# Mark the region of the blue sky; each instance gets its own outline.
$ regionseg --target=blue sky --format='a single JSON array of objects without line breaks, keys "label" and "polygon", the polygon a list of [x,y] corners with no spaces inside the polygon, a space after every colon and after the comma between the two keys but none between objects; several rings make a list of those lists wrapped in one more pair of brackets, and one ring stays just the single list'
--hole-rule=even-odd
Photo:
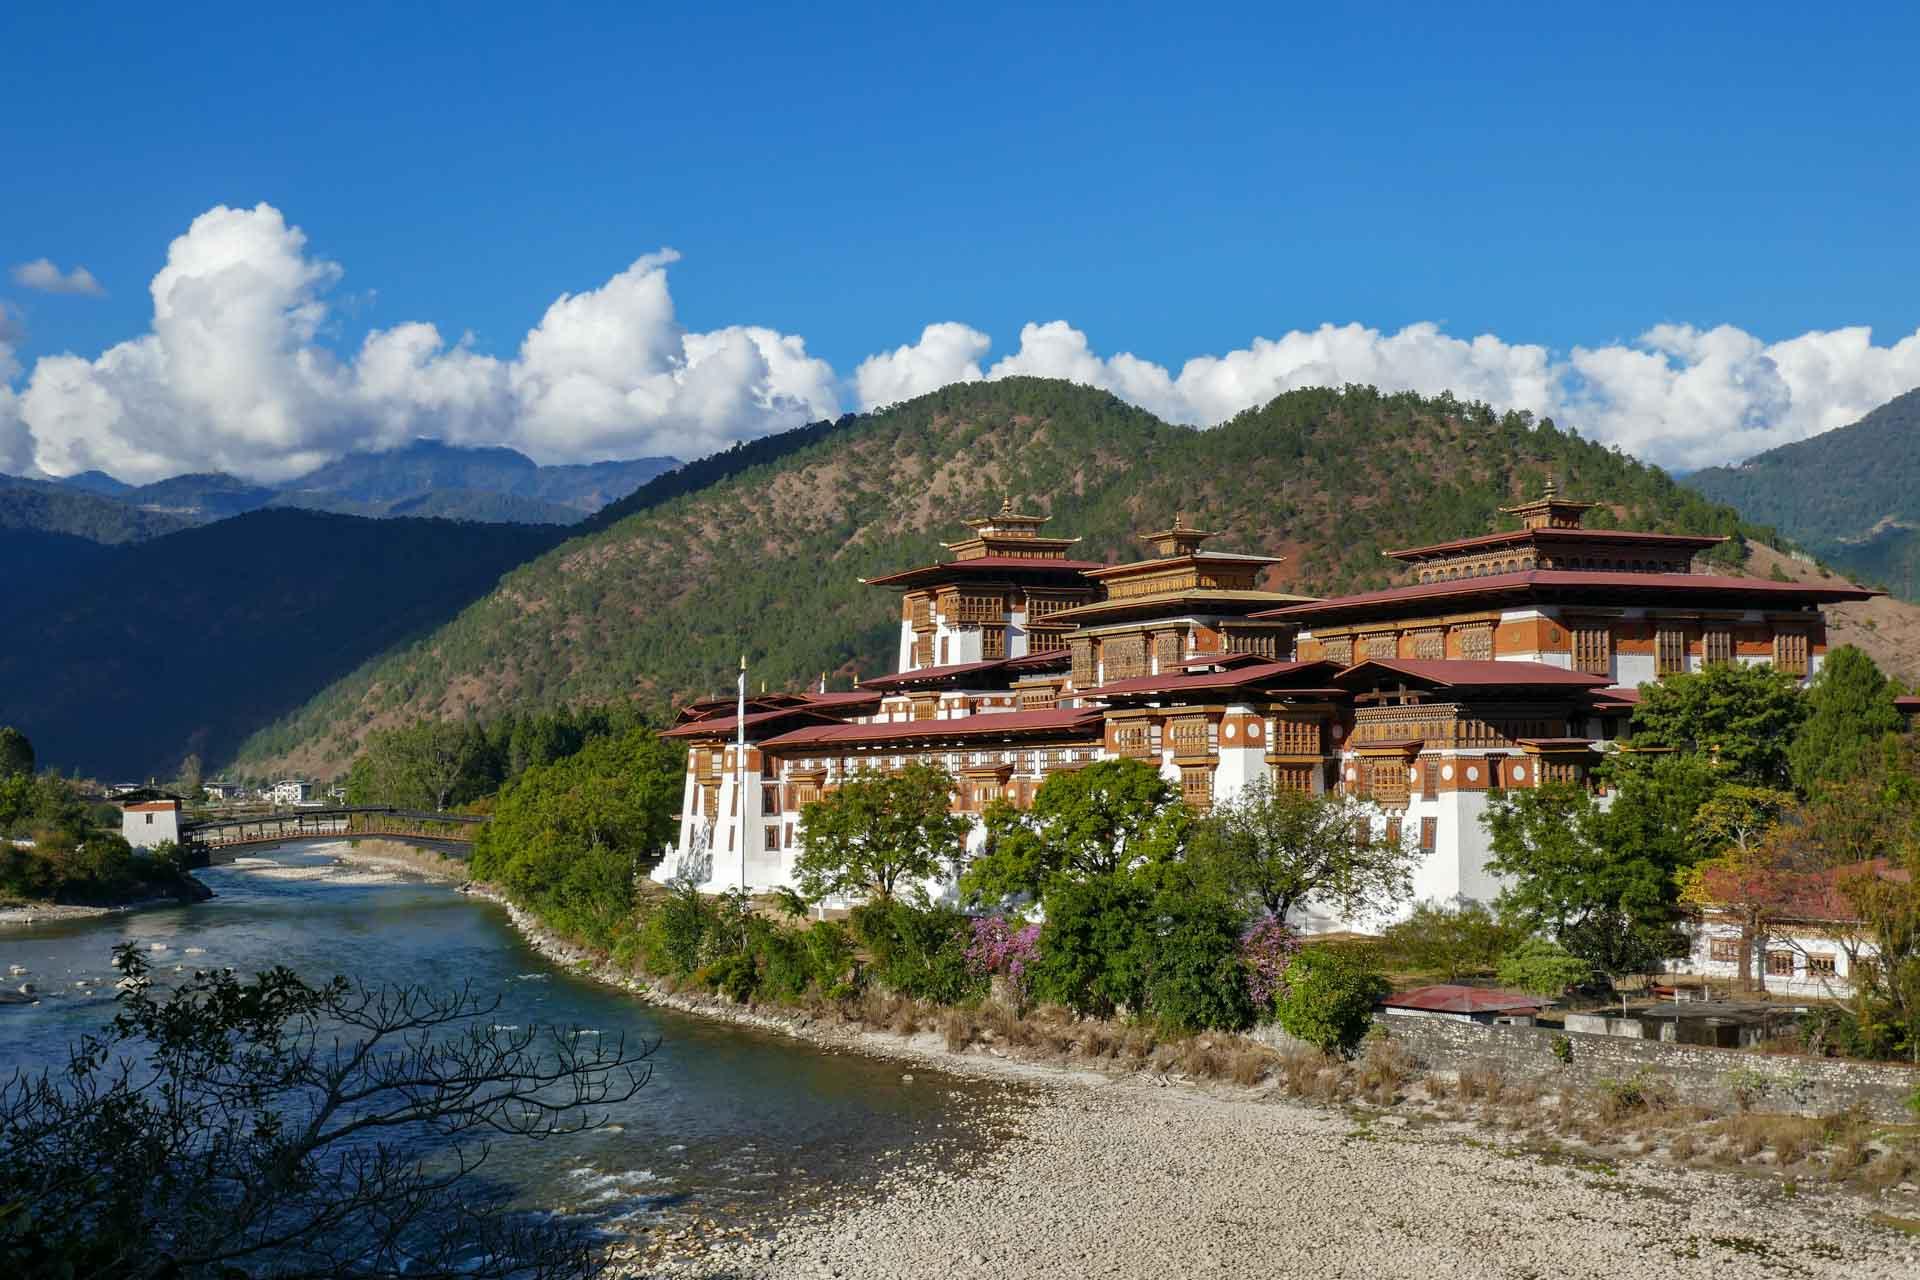
[{"label": "blue sky", "polygon": [[[1920,329],[1920,21],[1914,6],[1497,6],[944,8],[339,6],[301,16],[242,7],[10,6],[0,13],[0,265],[85,266],[107,296],[52,294],[0,278],[21,398],[44,355],[95,356],[154,325],[148,284],[195,218],[216,206],[270,206],[305,233],[304,255],[337,265],[314,344],[347,355],[370,332],[417,320],[506,362],[560,293],[596,290],[640,256],[669,245],[674,322],[691,333],[747,324],[798,338],[838,379],[844,408],[863,403],[851,381],[861,361],[951,321],[992,336],[981,369],[1016,351],[1023,325],[1065,319],[1103,361],[1125,351],[1168,368],[1291,332],[1352,323],[1389,335],[1423,321],[1454,337],[1545,347],[1551,364],[1578,348],[1633,347],[1653,326],[1733,327],[1763,348],[1804,335],[1869,325],[1878,351]],[[1724,406],[1758,445],[1804,433],[1909,376],[1907,357],[1868,355],[1858,386],[1815,406],[1800,374],[1783,383],[1801,405]],[[588,450],[719,439],[677,428],[586,437]],[[1578,413],[1591,371],[1554,373],[1561,416]],[[1615,427],[1624,445],[1660,457],[1659,434]],[[38,455],[50,471],[87,450],[70,440]],[[322,454],[346,437],[324,433],[298,442]],[[1188,419],[1205,418],[1214,401],[1187,396]],[[171,413],[196,413],[192,397],[169,391]],[[742,418],[739,435],[786,420]],[[1663,461],[1709,461],[1691,445]]]}]

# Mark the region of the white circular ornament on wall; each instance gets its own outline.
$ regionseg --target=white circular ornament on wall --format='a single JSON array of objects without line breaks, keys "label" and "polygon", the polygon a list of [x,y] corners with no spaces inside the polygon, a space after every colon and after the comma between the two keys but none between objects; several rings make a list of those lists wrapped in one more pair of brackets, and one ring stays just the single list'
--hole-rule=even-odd
[{"label": "white circular ornament on wall", "polygon": [[1223,736],[1229,740],[1233,739],[1236,735],[1236,727],[1233,723],[1229,722],[1223,726]]},{"label": "white circular ornament on wall", "polygon": [[1526,771],[1524,766],[1520,765],[1514,765],[1511,770],[1511,777],[1516,781],[1523,781],[1526,776]]},{"label": "white circular ornament on wall", "polygon": [[1257,722],[1251,722],[1247,728],[1247,735],[1250,740],[1257,740],[1261,737],[1262,731],[1262,726]]},{"label": "white circular ornament on wall", "polygon": [[1454,767],[1450,764],[1442,765],[1441,776],[1444,780],[1452,780],[1454,776]]},{"label": "white circular ornament on wall", "polygon": [[1471,782],[1479,780],[1479,769],[1475,766],[1468,766],[1466,770],[1466,779]]}]

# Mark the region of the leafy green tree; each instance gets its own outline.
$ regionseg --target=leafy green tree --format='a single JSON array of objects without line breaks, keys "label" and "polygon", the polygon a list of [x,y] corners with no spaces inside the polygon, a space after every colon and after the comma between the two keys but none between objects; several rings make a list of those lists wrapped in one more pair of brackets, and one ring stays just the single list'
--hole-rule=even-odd
[{"label": "leafy green tree", "polygon": [[647,1081],[650,1045],[634,1047],[532,1026],[517,1030],[492,1025],[495,1001],[467,992],[355,989],[342,978],[314,987],[283,967],[243,980],[228,970],[197,973],[162,995],[136,948],[126,944],[114,952],[123,980],[113,1023],[74,1046],[63,1069],[0,1080],[0,1251],[15,1276],[163,1280],[198,1277],[299,1276],[311,1280],[383,1280],[460,1276],[483,1280],[583,1280],[599,1273],[597,1244],[587,1223],[565,1216],[525,1215],[507,1194],[473,1175],[485,1152],[475,1133],[554,1138],[601,1127],[606,1105],[630,1099]]},{"label": "leafy green tree", "polygon": [[1152,927],[1155,897],[1137,878],[1110,873],[1079,880],[1060,879],[1048,894],[1046,919],[1039,940],[1039,956],[1033,968],[1033,989],[1037,999],[1061,1004],[1084,1016],[1110,1017],[1120,1008],[1143,1010],[1152,966]]},{"label": "leafy green tree", "polygon": [[35,773],[36,758],[32,744],[25,734],[11,726],[0,726],[0,781],[22,775],[31,776]]},{"label": "leafy green tree", "polygon": [[[1648,971],[1654,961],[1678,947],[1676,873],[1700,855],[1687,844],[1688,823],[1710,792],[1712,769],[1703,780],[1692,759],[1667,757],[1635,775],[1607,810],[1584,786],[1556,785],[1506,791],[1493,798],[1482,818],[1489,834],[1489,869],[1514,881],[1500,896],[1500,909],[1530,929],[1549,932],[1566,948],[1608,975]],[[1667,826],[1674,814],[1680,815],[1678,833]]]},{"label": "leafy green tree", "polygon": [[863,894],[876,900],[891,901],[902,882],[928,879],[959,862],[970,827],[969,819],[951,810],[954,781],[942,768],[914,763],[896,773],[856,775],[802,811],[801,828],[804,846],[793,867],[802,893],[814,902],[832,894]]},{"label": "leafy green tree", "polygon": [[1126,758],[1096,762],[1080,769],[1052,774],[1038,789],[1031,809],[1024,811],[1000,801],[990,806],[983,817],[987,834],[985,851],[966,868],[960,883],[964,891],[991,902],[1021,895],[1046,898],[1058,884],[1123,874],[1172,861],[1183,848],[1193,817],[1174,787],[1151,766]]},{"label": "leafy green tree", "polygon": [[1525,930],[1499,917],[1487,905],[1470,899],[1451,903],[1423,902],[1416,904],[1408,918],[1390,926],[1383,932],[1383,949],[1394,964],[1415,972],[1441,974],[1448,982],[1470,973],[1491,972],[1505,954],[1521,941]]},{"label": "leafy green tree", "polygon": [[1782,821],[1797,812],[1794,797],[1785,791],[1734,784],[1723,787],[1696,811],[1692,825],[1711,853],[1679,872],[1680,902],[1697,911],[1719,911],[1733,915],[1741,925],[1740,975],[1744,989],[1755,990],[1761,985],[1756,963],[1768,924],[1790,905],[1801,869],[1793,856],[1797,842],[1791,839],[1792,826]]},{"label": "leafy green tree", "polygon": [[1550,997],[1560,997],[1570,988],[1585,983],[1593,977],[1594,968],[1591,962],[1544,938],[1526,939],[1498,962],[1497,979],[1503,987]]},{"label": "leafy green tree", "polygon": [[1793,784],[1806,794],[1824,784],[1858,776],[1870,767],[1869,757],[1888,735],[1902,731],[1903,718],[1893,703],[1898,688],[1886,678],[1870,657],[1855,646],[1843,645],[1827,654],[1804,696],[1806,714],[1793,737],[1787,752]]},{"label": "leafy green tree", "polygon": [[1371,1026],[1374,1008],[1391,991],[1388,982],[1347,951],[1323,947],[1309,947],[1301,951],[1287,968],[1286,988],[1276,1001],[1277,1018],[1284,1031],[1329,1053],[1351,1054]]},{"label": "leafy green tree", "polygon": [[553,764],[532,768],[501,792],[491,819],[476,835],[472,866],[476,878],[494,880],[519,902],[538,906],[559,928],[579,930],[594,941],[606,941],[631,913],[634,881],[642,862],[671,841],[684,780],[684,758],[679,749],[640,727],[619,738],[601,739]]},{"label": "leafy green tree", "polygon": [[1719,760],[1733,779],[1761,786],[1784,786],[1789,782],[1788,750],[1807,710],[1796,679],[1769,666],[1717,662],[1697,672],[1677,674],[1641,686],[1641,697],[1631,721],[1631,744],[1637,748],[1665,748]]},{"label": "leafy green tree", "polygon": [[1178,1034],[1206,1030],[1241,1030],[1253,1024],[1255,1012],[1240,951],[1243,916],[1225,901],[1213,896],[1168,892],[1160,894],[1152,922],[1145,996],[1147,1008],[1161,1025]]},{"label": "leafy green tree", "polygon": [[1262,778],[1219,806],[1195,827],[1187,860],[1201,882],[1216,887],[1233,900],[1283,920],[1297,907],[1318,906],[1350,919],[1389,910],[1412,895],[1411,875],[1419,854],[1411,844],[1374,830],[1369,807],[1357,798],[1337,793],[1310,794],[1279,788]]}]

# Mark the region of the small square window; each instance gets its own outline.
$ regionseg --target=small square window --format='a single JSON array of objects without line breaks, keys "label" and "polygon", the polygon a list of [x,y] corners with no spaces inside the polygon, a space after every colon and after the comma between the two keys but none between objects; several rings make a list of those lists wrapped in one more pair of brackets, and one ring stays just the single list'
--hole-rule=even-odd
[{"label": "small square window", "polygon": [[1766,962],[1767,973],[1772,976],[1792,976],[1795,971],[1794,952],[1787,950],[1772,950],[1767,953]]}]

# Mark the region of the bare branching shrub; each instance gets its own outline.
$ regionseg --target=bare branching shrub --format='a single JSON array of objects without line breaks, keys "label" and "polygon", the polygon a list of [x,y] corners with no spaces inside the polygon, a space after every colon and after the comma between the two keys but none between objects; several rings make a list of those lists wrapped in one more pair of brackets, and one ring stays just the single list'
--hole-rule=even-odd
[{"label": "bare branching shrub", "polygon": [[124,976],[118,1014],[107,1030],[76,1045],[66,1069],[0,1081],[0,1198],[14,1229],[0,1232],[65,1273],[151,1280],[177,1276],[275,1274],[326,1280],[460,1277],[568,1280],[594,1272],[595,1243],[577,1223],[515,1212],[503,1192],[472,1177],[492,1136],[552,1137],[589,1130],[646,1083],[651,1044],[637,1050],[554,1029],[494,1026],[496,1000],[462,992],[355,988],[342,979],[314,987],[282,967],[243,981],[229,971],[198,973],[162,998],[149,987],[142,957],[127,945],[114,954]]},{"label": "bare branching shrub", "polygon": [[1296,1049],[1281,1056],[1279,1063],[1279,1078],[1286,1093],[1295,1097],[1315,1097],[1322,1092],[1320,1077],[1333,1065],[1325,1054],[1315,1050]]}]

